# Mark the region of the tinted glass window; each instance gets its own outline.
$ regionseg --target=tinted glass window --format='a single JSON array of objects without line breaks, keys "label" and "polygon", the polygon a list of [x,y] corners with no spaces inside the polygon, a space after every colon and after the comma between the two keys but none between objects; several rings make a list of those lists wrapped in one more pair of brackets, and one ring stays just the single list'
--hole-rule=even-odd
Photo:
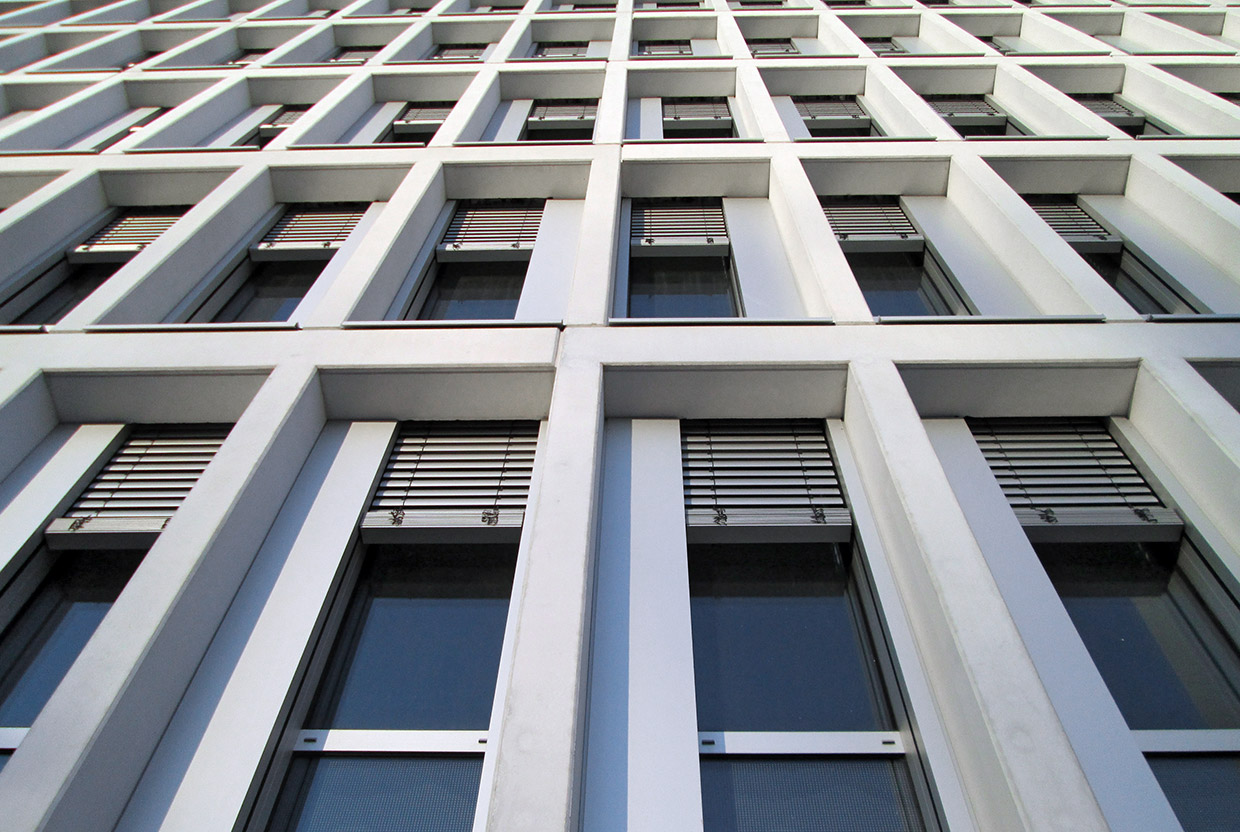
[{"label": "tinted glass window", "polygon": [[871,252],[863,253],[849,252],[846,256],[863,295],[872,313],[877,316],[937,315],[948,313],[946,305],[925,271],[923,252]]},{"label": "tinted glass window", "polygon": [[763,545],[691,546],[689,564],[695,678],[699,731],[858,731],[886,729],[889,720],[881,701],[873,653],[850,591],[847,551],[833,545]]},{"label": "tinted glass window", "polygon": [[482,766],[481,756],[383,756],[349,757],[327,755],[313,759],[299,759],[293,766],[281,800],[276,810],[272,828],[292,832],[467,832],[472,828]]},{"label": "tinted glass window", "polygon": [[1174,569],[1175,546],[1129,543],[1044,545],[1035,547],[1093,660],[1132,729],[1168,729],[1240,728],[1240,657],[1191,588]]},{"label": "tinted glass window", "polygon": [[1149,758],[1149,764],[1186,832],[1229,832],[1236,829],[1240,813],[1240,755],[1200,755],[1196,756],[1157,756]]},{"label": "tinted glass window", "polygon": [[11,756],[11,752],[0,752],[0,770],[3,770],[4,766],[8,761]]},{"label": "tinted glass window", "polygon": [[214,318],[214,322],[276,322],[288,320],[324,267],[324,261],[320,260],[305,261],[287,261],[265,262],[255,266],[247,280]]},{"label": "tinted glass window", "polygon": [[422,309],[420,317],[425,320],[512,320],[515,316],[527,267],[524,261],[498,261],[494,262],[472,262],[439,264],[427,300]]},{"label": "tinted glass window", "polygon": [[[51,571],[0,638],[0,726],[22,727],[31,725],[114,602],[143,556],[141,552],[117,551],[67,552],[59,556]],[[37,554],[32,565],[41,557]]]},{"label": "tinted glass window", "polygon": [[909,774],[904,761],[864,757],[804,758],[782,757],[774,758],[759,757],[703,759],[701,769],[705,832],[880,832],[910,832],[924,828],[915,803]]},{"label": "tinted glass window", "polygon": [[629,316],[638,318],[677,317],[734,317],[737,313],[733,298],[732,281],[728,258],[724,256],[708,257],[637,257],[630,260],[629,301]]},{"label": "tinted glass window", "polygon": [[121,264],[113,263],[70,265],[60,264],[48,274],[40,278],[40,284],[46,279],[57,281],[43,296],[13,320],[13,324],[24,324],[39,325],[56,323],[118,270]]},{"label": "tinted glass window", "polygon": [[308,727],[350,729],[484,729],[488,728],[513,577],[515,551],[509,546],[392,546],[371,549]]}]

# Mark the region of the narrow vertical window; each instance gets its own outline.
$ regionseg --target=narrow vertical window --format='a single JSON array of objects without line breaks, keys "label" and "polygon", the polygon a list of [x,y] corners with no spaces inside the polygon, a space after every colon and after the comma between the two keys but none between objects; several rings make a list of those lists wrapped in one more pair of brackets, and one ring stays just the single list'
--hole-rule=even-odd
[{"label": "narrow vertical window", "polygon": [[741,313],[733,272],[730,244],[721,201],[717,199],[683,199],[633,201],[630,242],[628,316],[636,318],[735,317]]}]

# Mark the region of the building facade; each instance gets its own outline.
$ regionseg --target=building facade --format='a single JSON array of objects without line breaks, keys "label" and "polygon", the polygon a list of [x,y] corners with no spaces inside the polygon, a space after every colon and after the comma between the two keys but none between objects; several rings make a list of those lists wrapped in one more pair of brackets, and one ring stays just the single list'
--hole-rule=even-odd
[{"label": "building facade", "polygon": [[1236,830],[1240,804],[1240,8],[1222,2],[929,0],[272,0],[0,0],[0,828],[14,832],[313,832],[335,830],[603,832]]}]

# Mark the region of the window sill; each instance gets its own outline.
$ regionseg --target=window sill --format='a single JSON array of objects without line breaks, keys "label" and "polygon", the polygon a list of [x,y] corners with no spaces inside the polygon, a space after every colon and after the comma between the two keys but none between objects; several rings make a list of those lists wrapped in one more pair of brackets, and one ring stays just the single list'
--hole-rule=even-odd
[{"label": "window sill", "polygon": [[0,325],[0,335],[9,334],[29,334],[40,333],[48,331],[46,325],[28,325],[8,324],[6,325]]},{"label": "window sill", "polygon": [[956,324],[1008,325],[1021,324],[1085,324],[1104,323],[1106,319],[1101,315],[994,316],[968,315],[923,315],[921,316],[876,316],[874,322],[887,325]]},{"label": "window sill", "polygon": [[1145,315],[1146,320],[1156,323],[1233,323],[1240,322],[1240,313],[1163,313]]},{"label": "window sill", "polygon": [[629,60],[642,61],[679,60],[727,60],[733,57],[730,55],[704,55],[685,54],[681,55],[633,55],[629,56]]},{"label": "window sill", "polygon": [[556,63],[585,61],[594,62],[604,62],[608,60],[606,56],[583,56],[562,56],[540,57],[509,58],[505,63],[512,64],[535,64],[551,62]]},{"label": "window sill", "polygon": [[816,318],[764,319],[737,317],[719,318],[613,318],[608,319],[609,326],[634,326],[638,327],[657,326],[824,326],[834,326],[834,320],[827,318]]},{"label": "window sill", "polygon": [[764,139],[758,138],[667,138],[663,139],[623,139],[623,145],[652,145],[675,144],[741,144],[745,143],[754,144],[763,143]]},{"label": "window sill", "polygon": [[85,326],[83,331],[90,333],[178,332],[293,331],[301,330],[300,324],[287,322],[219,323],[197,323],[137,324],[101,324]]},{"label": "window sill", "polygon": [[454,142],[452,146],[459,147],[511,147],[534,146],[587,146],[593,144],[593,139],[587,140],[530,140],[508,141],[484,141]]},{"label": "window sill", "polygon": [[792,140],[796,142],[820,142],[824,143],[841,142],[907,142],[911,141],[924,142],[937,141],[935,136],[844,136],[812,137],[799,137]]},{"label": "window sill", "polygon": [[221,147],[182,147],[170,148],[156,147],[123,149],[122,154],[145,154],[156,153],[160,154],[177,153],[205,153],[228,152],[260,152],[266,149],[247,145],[245,146]]},{"label": "window sill", "polygon": [[563,329],[562,321],[529,321],[473,319],[469,320],[396,320],[374,321],[345,321],[340,324],[341,329],[429,329],[462,328],[472,329],[487,328],[550,328]]}]

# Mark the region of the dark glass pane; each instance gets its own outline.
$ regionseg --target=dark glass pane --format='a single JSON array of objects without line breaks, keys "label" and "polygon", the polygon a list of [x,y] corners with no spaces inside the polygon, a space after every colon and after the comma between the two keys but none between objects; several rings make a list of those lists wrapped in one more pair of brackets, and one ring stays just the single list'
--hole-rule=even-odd
[{"label": "dark glass pane", "polygon": [[123,588],[142,557],[140,552],[106,551],[61,554],[51,571],[0,638],[0,726],[25,727],[31,724],[61,681]]},{"label": "dark glass pane", "polygon": [[804,758],[784,757],[704,758],[701,764],[704,824],[705,832],[911,832],[925,828],[917,808],[907,767],[902,760],[864,757]]},{"label": "dark glass pane", "polygon": [[1203,755],[1199,756],[1152,756],[1148,761],[1185,832],[1234,832],[1240,824],[1240,755]]},{"label": "dark glass pane", "polygon": [[710,257],[638,257],[630,259],[629,300],[629,316],[638,318],[721,317],[733,317],[737,314],[732,295],[732,282],[727,256]]},{"label": "dark glass pane", "polygon": [[352,601],[344,629],[308,727],[351,729],[482,729],[488,728],[514,571],[515,551],[509,546],[397,546],[372,548]]},{"label": "dark glass pane", "polygon": [[1138,312],[1144,314],[1157,314],[1171,311],[1162,304],[1149,292],[1143,287],[1141,278],[1132,272],[1131,255],[1119,252],[1086,252],[1081,255],[1091,267],[1105,280]]},{"label": "dark glass pane", "polygon": [[0,752],[0,770],[3,770],[4,766],[8,761],[12,754],[12,752]]},{"label": "dark glass pane", "polygon": [[858,610],[850,593],[846,554],[832,545],[764,545],[691,546],[689,564],[694,662],[699,731],[857,731],[885,729],[889,722],[878,689],[873,651],[857,618]]},{"label": "dark glass pane", "polygon": [[425,320],[512,320],[515,316],[527,268],[525,261],[494,261],[489,262],[447,263],[438,266],[428,298],[419,317]]},{"label": "dark glass pane", "polygon": [[256,265],[246,281],[214,318],[214,322],[276,322],[288,320],[324,267],[325,261],[321,260],[264,262]]},{"label": "dark glass pane", "polygon": [[1139,730],[1160,729],[1240,728],[1240,657],[1194,593],[1173,570],[1175,549],[1134,543],[1109,544],[1046,544],[1036,547],[1046,569],[1093,660],[1131,728]]},{"label": "dark glass pane", "polygon": [[70,266],[65,269],[65,276],[35,303],[13,320],[14,324],[39,325],[56,323],[118,270],[122,263],[99,263]]},{"label": "dark glass pane", "polygon": [[870,310],[876,316],[944,315],[947,310],[925,271],[922,252],[868,252],[845,254]]},{"label": "dark glass pane", "polygon": [[312,759],[299,759],[293,767],[274,816],[273,829],[293,832],[468,832],[472,828],[482,766],[481,756],[357,756],[324,756]]}]

